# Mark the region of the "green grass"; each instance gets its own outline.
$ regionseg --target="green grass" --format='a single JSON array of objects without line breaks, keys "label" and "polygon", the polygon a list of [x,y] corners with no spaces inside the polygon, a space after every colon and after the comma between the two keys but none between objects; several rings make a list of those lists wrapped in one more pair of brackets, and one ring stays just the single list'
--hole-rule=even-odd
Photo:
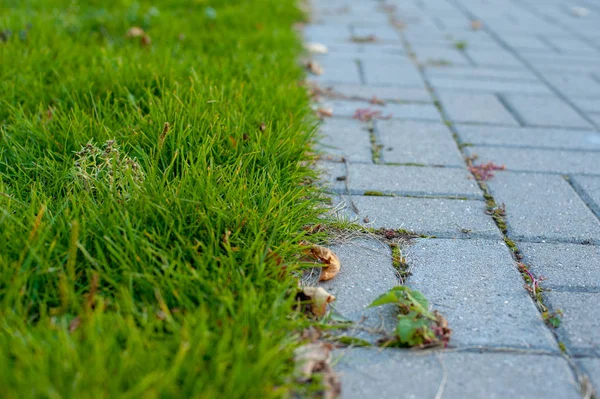
[{"label": "green grass", "polygon": [[[303,225],[314,221],[319,211],[318,193],[306,183],[312,174],[307,168],[314,126],[306,91],[297,84],[304,74],[295,61],[302,47],[291,26],[303,17],[292,0],[179,0],[129,1],[5,0],[0,22],[0,76],[0,370],[1,398],[196,397],[280,397],[293,390],[291,355],[300,318],[293,313],[294,267]],[[141,26],[151,38],[151,45],[142,45],[139,38],[125,38],[131,26]],[[290,262],[284,269],[270,250]]]}]

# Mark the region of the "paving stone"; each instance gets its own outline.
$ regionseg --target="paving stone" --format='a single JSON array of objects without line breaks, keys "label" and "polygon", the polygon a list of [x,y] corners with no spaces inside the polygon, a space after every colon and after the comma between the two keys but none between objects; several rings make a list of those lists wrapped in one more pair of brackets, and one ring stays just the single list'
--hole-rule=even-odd
[{"label": "paving stone", "polygon": [[569,99],[578,107],[582,110],[588,112],[600,112],[600,95],[596,98],[589,98],[581,97],[569,96]]},{"label": "paving stone", "polygon": [[540,126],[544,126],[586,128],[593,128],[593,126],[561,99],[554,97],[550,97],[515,95],[505,95],[504,97],[527,125]]},{"label": "paving stone", "polygon": [[384,105],[371,104],[368,102],[364,102],[341,100],[328,100],[323,101],[323,104],[333,109],[333,115],[336,117],[353,117],[357,109],[369,109],[373,111],[379,111],[384,118],[397,119],[409,119],[437,121],[441,122],[441,116],[438,110],[433,104],[421,103],[393,103],[389,102]]},{"label": "paving stone", "polygon": [[348,41],[351,37],[351,32],[350,28],[344,28],[328,26],[308,25],[303,30],[303,34],[306,41],[313,41],[321,43],[325,41],[344,42]]},{"label": "paving stone", "polygon": [[381,120],[376,122],[376,128],[383,146],[382,151],[383,161],[387,163],[407,163],[429,165],[464,166],[464,162],[450,131],[446,125],[439,123],[409,121]]},{"label": "paving stone", "polygon": [[[336,199],[336,204],[340,205],[340,216],[367,226],[375,228],[381,228],[402,229],[429,236],[466,238],[481,237],[502,239],[502,235],[490,217],[485,214],[485,206],[484,201],[430,198],[391,197],[375,196],[344,196]],[[350,204],[351,200],[358,209],[360,214],[355,214]]]},{"label": "paving stone", "polygon": [[385,165],[350,164],[348,177],[347,181],[337,181],[337,177],[346,175],[344,165],[340,163],[322,163],[321,168],[324,173],[324,179],[330,182],[331,189],[341,193],[345,192],[345,183],[348,184],[350,194],[361,195],[368,191],[376,191],[386,194],[456,197],[472,199],[482,199],[481,191],[466,169]]},{"label": "paving stone", "polygon": [[465,67],[455,66],[438,67],[427,67],[427,75],[431,77],[449,77],[466,80],[469,79],[484,79],[489,82],[494,81],[507,81],[513,84],[517,81],[522,81],[539,82],[539,80],[533,73],[526,69],[503,69],[480,67]]},{"label": "paving stone", "polygon": [[344,157],[352,162],[372,163],[372,157],[370,137],[370,133],[364,125],[360,124],[353,120],[349,120],[334,118],[326,120],[320,127],[319,132],[322,136],[318,147],[327,154],[339,157]]},{"label": "paving stone", "polygon": [[485,79],[459,79],[449,78],[433,77],[429,79],[431,85],[438,90],[470,91],[481,92],[508,93],[539,94],[553,94],[544,84],[533,82],[518,82],[496,81]]},{"label": "paving stone", "polygon": [[524,255],[524,261],[537,276],[543,276],[547,279],[543,283],[544,288],[561,289],[596,288],[600,289],[600,247],[591,245],[552,243],[531,243],[521,242],[517,245]]},{"label": "paving stone", "polygon": [[550,83],[553,86],[562,93],[583,96],[600,96],[600,83],[591,77],[583,74],[561,73],[543,73],[544,76]]},{"label": "paving stone", "polygon": [[468,57],[474,61],[476,65],[481,66],[513,67],[522,67],[522,62],[513,55],[506,51],[502,52],[496,51],[492,51],[472,50],[467,47],[465,51]]},{"label": "paving stone", "polygon": [[477,123],[513,125],[517,127],[518,123],[514,118],[498,99],[497,97],[491,94],[452,93],[443,92],[439,94],[444,109],[452,121],[456,122]]},{"label": "paving stone", "polygon": [[514,147],[539,147],[559,149],[600,150],[600,133],[592,130],[582,130],[547,128],[535,128],[488,126],[464,125],[457,124],[455,127],[461,140],[465,143],[476,145],[500,145]]},{"label": "paving stone", "polygon": [[444,47],[433,47],[413,46],[412,49],[420,63],[426,64],[430,62],[448,62],[453,65],[470,65],[469,61],[462,52],[454,48]]},{"label": "paving stone", "polygon": [[516,49],[523,50],[521,49],[531,50],[552,51],[552,48],[545,42],[536,37],[526,36],[522,35],[516,36],[506,35],[502,35],[502,40],[511,47]]},{"label": "paving stone", "polygon": [[483,346],[512,347],[558,351],[554,338],[543,322],[537,309],[523,285],[523,281],[504,241],[479,240],[418,239],[407,251],[408,259],[412,274],[408,280],[408,285],[422,292],[430,301],[434,309],[438,309],[447,319],[453,331],[452,343],[458,346]]},{"label": "paving stone", "polygon": [[597,151],[571,151],[544,149],[532,149],[497,147],[467,147],[466,150],[469,154],[478,154],[478,162],[485,163],[491,161],[497,164],[501,164],[506,166],[507,170],[514,171],[548,172],[553,173],[576,173],[596,175],[600,174],[600,168],[598,167],[600,160],[600,153]]},{"label": "paving stone", "polygon": [[543,399],[553,398],[570,399],[580,398],[577,385],[567,362],[559,356],[539,356],[527,354],[487,353],[452,353],[436,352],[422,353],[404,350],[369,348],[354,348],[336,351],[334,358],[340,360],[335,369],[340,372],[342,384],[341,399],[386,398],[405,398],[409,399],[442,397],[446,399],[498,399],[502,398]]},{"label": "paving stone", "polygon": [[309,80],[319,83],[328,82],[345,83],[358,84],[362,83],[359,72],[357,61],[350,57],[335,57],[331,55],[321,57],[314,57],[314,58],[324,70],[323,75],[310,75]]},{"label": "paving stone", "polygon": [[588,375],[593,385],[597,393],[600,386],[600,358],[581,358],[576,360],[577,365]]},{"label": "paving stone", "polygon": [[368,57],[372,55],[376,55],[381,56],[381,54],[400,55],[405,55],[404,47],[400,44],[384,43],[356,43],[352,42],[344,43],[335,42],[331,43],[323,43],[327,45],[329,54],[333,56],[343,55],[347,56],[351,55],[363,57]]},{"label": "paving stone", "polygon": [[432,102],[431,95],[424,87],[407,87],[385,86],[363,85],[341,84],[336,84],[330,86],[335,92],[348,97],[356,97],[370,100],[374,97],[387,101],[406,102],[417,102],[430,103]]},{"label": "paving stone", "polygon": [[580,39],[576,38],[553,38],[551,37],[547,39],[549,43],[558,49],[563,53],[570,53],[576,52],[585,54],[588,53],[597,53],[598,50],[594,47]]},{"label": "paving stone", "polygon": [[598,305],[600,302],[600,293],[596,292],[592,293],[586,292],[565,292],[552,291],[544,293],[545,302],[550,309],[560,309],[563,313],[562,323],[557,332],[568,348],[576,355],[591,355],[600,356],[600,308]]},{"label": "paving stone", "polygon": [[[384,318],[388,331],[393,331],[397,318],[397,308],[393,305],[375,308],[367,308],[371,303],[383,293],[400,283],[396,272],[392,264],[391,250],[389,246],[372,238],[362,238],[353,240],[331,247],[340,260],[341,267],[339,274],[333,279],[319,284],[337,298],[331,306],[336,313],[349,320],[356,322],[361,321],[361,326],[372,327],[378,326]],[[356,334],[351,332],[350,335],[357,336],[375,342],[378,337],[365,334]],[[349,334],[345,330],[342,334]]]},{"label": "paving stone", "polygon": [[582,176],[573,176],[570,178],[573,183],[579,194],[586,203],[599,219],[600,217],[600,177]]},{"label": "paving stone", "polygon": [[364,72],[366,83],[377,85],[377,84],[388,85],[411,86],[424,87],[424,83],[419,72],[410,61],[404,62],[390,62],[382,63],[370,60],[364,60],[362,64]]},{"label": "paving stone", "polygon": [[493,179],[487,182],[495,199],[498,204],[504,203],[506,207],[508,230],[509,236],[514,239],[545,240],[549,239],[576,242],[600,242],[600,223],[590,210],[576,194],[565,179],[560,176],[504,172],[498,172]]},{"label": "paving stone", "polygon": [[377,41],[387,41],[396,42],[400,43],[400,36],[397,30],[388,24],[387,26],[371,27],[354,27],[353,32],[355,37],[364,38],[373,35]]}]

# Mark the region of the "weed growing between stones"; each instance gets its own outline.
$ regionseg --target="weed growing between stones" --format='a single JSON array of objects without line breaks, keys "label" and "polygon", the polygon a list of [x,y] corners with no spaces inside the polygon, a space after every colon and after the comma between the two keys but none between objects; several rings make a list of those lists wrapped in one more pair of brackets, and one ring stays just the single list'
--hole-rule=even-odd
[{"label": "weed growing between stones", "polygon": [[399,307],[398,322],[395,331],[395,337],[386,339],[381,343],[385,346],[416,347],[422,348],[436,346],[440,346],[447,347],[452,332],[448,325],[447,321],[438,311],[429,311],[429,303],[422,293],[405,286],[396,286],[376,299],[369,307],[381,306],[387,304],[395,304]]}]

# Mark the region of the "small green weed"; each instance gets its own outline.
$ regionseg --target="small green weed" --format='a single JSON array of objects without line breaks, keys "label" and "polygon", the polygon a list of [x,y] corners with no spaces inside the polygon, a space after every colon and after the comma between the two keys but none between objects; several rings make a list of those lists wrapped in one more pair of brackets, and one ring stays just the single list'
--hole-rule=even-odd
[{"label": "small green weed", "polygon": [[451,331],[445,318],[436,311],[429,311],[429,303],[422,293],[405,286],[396,286],[376,299],[369,307],[381,306],[387,304],[396,304],[400,311],[396,328],[396,336],[384,344],[388,345],[395,345],[407,347],[428,347],[441,345],[447,347],[451,335]]},{"label": "small green weed", "polygon": [[467,48],[467,42],[462,40],[454,43],[454,45],[458,50],[463,51]]}]

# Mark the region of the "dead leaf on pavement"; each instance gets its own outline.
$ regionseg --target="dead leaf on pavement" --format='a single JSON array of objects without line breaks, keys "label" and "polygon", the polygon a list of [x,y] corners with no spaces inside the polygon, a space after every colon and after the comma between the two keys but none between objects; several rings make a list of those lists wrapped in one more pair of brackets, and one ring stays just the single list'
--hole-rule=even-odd
[{"label": "dead leaf on pavement", "polygon": [[323,378],[321,379],[324,391],[322,397],[328,399],[336,398],[341,393],[341,385],[338,377],[331,366],[331,352],[333,347],[330,343],[317,342],[304,345],[296,349],[294,352],[295,372],[294,373],[297,381],[304,383],[311,381],[314,374],[320,373]]},{"label": "dead leaf on pavement", "polygon": [[315,316],[319,317],[323,317],[327,312],[327,305],[335,300],[335,296],[328,293],[324,288],[320,287],[303,287],[302,293],[312,301],[311,306],[311,311]]},{"label": "dead leaf on pavement", "polygon": [[340,269],[341,265],[339,259],[331,249],[317,245],[312,245],[311,250],[312,254],[320,261],[327,266],[323,269],[321,274],[320,281],[326,281],[331,279],[335,277],[338,273]]},{"label": "dead leaf on pavement", "polygon": [[320,107],[322,108],[318,108],[316,112],[318,117],[322,119],[323,119],[326,117],[332,117],[333,115],[333,110],[332,108],[328,108]]},{"label": "dead leaf on pavement", "polygon": [[351,41],[355,43],[372,43],[377,41],[377,37],[375,35],[371,34],[370,35],[362,36],[352,36]]},{"label": "dead leaf on pavement", "polygon": [[324,44],[315,42],[309,42],[304,45],[305,49],[311,53],[316,54],[324,54],[328,53],[328,49]]},{"label": "dead leaf on pavement", "polygon": [[481,30],[483,26],[482,22],[478,20],[473,20],[471,23],[471,29],[474,30]]},{"label": "dead leaf on pavement", "polygon": [[317,62],[313,60],[307,62],[306,67],[309,72],[315,75],[321,75],[324,73],[324,69]]}]

